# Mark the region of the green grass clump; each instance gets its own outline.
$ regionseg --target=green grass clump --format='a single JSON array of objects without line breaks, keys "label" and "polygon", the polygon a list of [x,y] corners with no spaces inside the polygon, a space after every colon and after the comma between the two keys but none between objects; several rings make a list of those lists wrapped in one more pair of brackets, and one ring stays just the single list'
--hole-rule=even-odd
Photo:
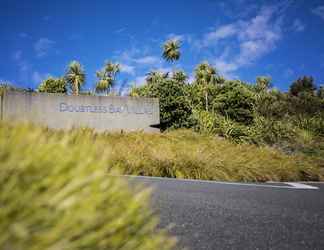
[{"label": "green grass clump", "polygon": [[198,134],[188,130],[178,130],[162,134],[152,134],[134,133],[122,135],[120,134],[108,134],[101,137],[105,142],[106,145],[112,147],[112,152],[110,157],[108,166],[111,168],[117,167],[127,174],[181,178],[203,179],[208,180],[241,181],[249,182],[260,181],[290,181],[313,180],[324,180],[324,169],[319,166],[315,165],[313,161],[302,156],[292,155],[287,155],[280,151],[269,147],[258,147],[254,145],[246,144],[237,144],[221,138]]},{"label": "green grass clump", "polygon": [[20,125],[16,126],[0,123],[0,249],[31,250],[98,249],[170,249],[175,240],[169,238],[164,231],[156,228],[158,222],[148,205],[149,191],[141,189],[134,192],[130,191],[127,184],[119,178],[107,176],[107,162],[111,160],[112,147],[106,147],[109,143],[104,143],[104,137],[85,130],[72,131],[69,133],[52,131],[28,125]]}]

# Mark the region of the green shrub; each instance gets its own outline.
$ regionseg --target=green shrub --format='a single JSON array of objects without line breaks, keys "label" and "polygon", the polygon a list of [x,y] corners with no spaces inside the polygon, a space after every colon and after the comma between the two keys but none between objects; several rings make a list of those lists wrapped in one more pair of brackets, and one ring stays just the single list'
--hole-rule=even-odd
[{"label": "green shrub", "polygon": [[38,87],[38,91],[40,92],[55,93],[62,93],[66,94],[67,92],[67,84],[64,78],[58,78],[48,77],[48,78],[42,81]]},{"label": "green shrub", "polygon": [[148,97],[159,98],[160,108],[160,119],[161,123],[160,126],[163,131],[169,128],[191,127],[192,126],[190,118],[192,113],[186,93],[187,85],[181,82],[178,82],[173,79],[161,76],[148,84],[137,88],[133,88],[131,92],[131,96],[143,96]]},{"label": "green shrub", "polygon": [[14,126],[0,123],[0,241],[0,249],[30,250],[65,249],[71,250],[76,249],[170,249],[174,241],[169,239],[163,231],[156,229],[157,221],[147,205],[148,199],[148,190],[142,190],[130,191],[126,183],[119,178],[107,176],[107,163],[113,149],[96,137],[100,136],[88,130],[69,131],[70,133],[52,131],[24,125]]},{"label": "green shrub", "polygon": [[193,119],[195,124],[195,130],[205,134],[214,134],[216,131],[215,125],[216,121],[216,116],[209,112],[202,110],[201,111],[197,110],[193,110]]},{"label": "green shrub", "polygon": [[253,120],[253,109],[255,101],[255,96],[253,92],[249,90],[249,88],[239,81],[227,81],[221,88],[219,92],[215,97],[212,102],[213,110],[225,116],[227,116],[234,121],[239,122],[245,124],[251,124]]},{"label": "green shrub", "polygon": [[296,131],[294,126],[289,121],[275,120],[271,119],[267,119],[261,116],[256,116],[254,120],[253,126],[249,127],[249,137],[251,141],[257,144],[278,145],[282,143],[291,142],[296,135]]},{"label": "green shrub", "polygon": [[222,136],[227,139],[228,139],[237,143],[245,142],[247,138],[247,127],[230,119],[229,117],[225,116],[217,115],[215,119],[215,131],[218,135]]}]

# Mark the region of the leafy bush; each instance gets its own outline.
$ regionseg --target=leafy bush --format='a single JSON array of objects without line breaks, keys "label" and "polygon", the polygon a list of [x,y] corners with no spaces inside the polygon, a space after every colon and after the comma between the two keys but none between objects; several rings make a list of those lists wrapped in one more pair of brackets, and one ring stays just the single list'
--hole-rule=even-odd
[{"label": "leafy bush", "polygon": [[195,122],[195,130],[205,134],[214,134],[216,131],[215,125],[216,121],[216,116],[209,112],[202,110],[203,111],[195,110],[193,111],[193,115],[192,117]]},{"label": "leafy bush", "polygon": [[252,123],[253,119],[253,108],[255,100],[255,94],[251,91],[239,81],[227,81],[222,87],[219,93],[215,97],[213,101],[213,110],[225,116],[227,116],[231,119],[237,122],[248,124]]},{"label": "leafy bush", "polygon": [[314,94],[316,89],[315,82],[314,84],[314,79],[311,77],[304,76],[304,77],[299,78],[291,84],[289,91],[291,95],[296,96],[301,95],[299,94],[307,93]]},{"label": "leafy bush", "polygon": [[159,98],[160,106],[160,115],[161,129],[164,130],[171,128],[189,127],[192,125],[190,120],[191,114],[191,110],[188,99],[186,93],[186,85],[178,82],[172,79],[164,77],[165,78],[161,77],[156,80],[145,86],[137,88],[133,88],[130,96],[141,96]]},{"label": "leafy bush", "polygon": [[56,78],[50,77],[46,79],[39,85],[38,90],[39,92],[56,93],[67,93],[67,84],[64,78]]},{"label": "leafy bush", "polygon": [[250,127],[249,132],[249,136],[252,141],[257,144],[277,145],[289,141],[296,136],[295,127],[288,121],[275,120],[271,119],[267,119],[261,116],[256,116],[254,120],[253,126]]},{"label": "leafy bush", "polygon": [[59,249],[147,249],[170,249],[174,241],[168,238],[164,232],[156,228],[157,222],[147,204],[148,200],[148,194],[147,190],[131,192],[125,182],[116,177],[108,177],[106,168],[108,160],[111,156],[112,149],[102,142],[98,135],[88,130],[79,130],[68,133],[56,132],[25,125],[16,126],[0,123],[0,130],[0,232],[0,249],[30,250]]}]

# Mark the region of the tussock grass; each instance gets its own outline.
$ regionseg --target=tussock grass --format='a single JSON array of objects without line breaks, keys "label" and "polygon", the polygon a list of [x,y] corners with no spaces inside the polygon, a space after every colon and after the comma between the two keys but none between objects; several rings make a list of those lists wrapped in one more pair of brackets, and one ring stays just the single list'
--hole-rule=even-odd
[{"label": "tussock grass", "polygon": [[[317,162],[303,156],[293,155],[287,155],[280,151],[269,147],[259,147],[247,144],[236,144],[221,138],[198,134],[188,130],[177,130],[160,134],[149,134],[138,132],[122,134],[118,133],[106,133],[98,134],[89,129],[77,129],[66,132],[60,131],[54,131],[29,125],[14,126],[6,124],[1,124],[1,131],[8,130],[5,134],[20,133],[19,138],[27,138],[28,145],[36,144],[37,147],[31,146],[26,146],[29,151],[18,154],[19,148],[25,143],[19,142],[10,146],[17,152],[17,156],[37,162],[37,157],[41,157],[47,169],[71,160],[74,165],[82,164],[82,165],[102,167],[105,171],[119,171],[123,174],[199,179],[212,180],[239,181],[251,182],[258,181],[289,181],[312,180],[324,180],[324,168],[317,165]],[[36,153],[40,142],[44,145],[51,144],[57,145],[57,149],[47,148],[40,148],[42,153]]]},{"label": "tussock grass", "polygon": [[0,123],[0,249],[30,250],[59,249],[121,249],[126,250],[141,249],[170,249],[175,241],[168,237],[165,232],[157,228],[158,221],[148,206],[149,191],[141,189],[131,192],[125,182],[120,179],[107,176],[107,164],[112,156],[112,148],[105,143],[104,136],[98,135],[86,130],[76,130],[68,133],[51,131],[46,129],[27,125],[20,125],[16,126]]},{"label": "tussock grass", "polygon": [[211,180],[240,181],[250,182],[259,181],[289,181],[312,180],[323,180],[323,169],[317,166],[311,161],[302,156],[288,155],[269,147],[258,147],[253,145],[243,144],[236,144],[220,138],[201,135],[188,130],[179,130],[163,134],[152,134],[134,133],[122,135],[118,134],[106,134],[101,138],[112,150],[108,166],[112,169],[116,167],[126,174],[169,177],[180,178],[187,178]]}]

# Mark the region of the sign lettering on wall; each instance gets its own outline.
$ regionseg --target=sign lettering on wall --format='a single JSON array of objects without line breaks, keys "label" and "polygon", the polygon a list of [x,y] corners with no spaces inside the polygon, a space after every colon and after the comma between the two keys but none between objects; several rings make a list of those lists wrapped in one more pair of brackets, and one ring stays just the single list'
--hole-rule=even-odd
[{"label": "sign lettering on wall", "polygon": [[107,106],[87,105],[74,105],[62,102],[59,105],[59,111],[62,112],[76,112],[97,113],[117,113],[138,114],[145,114],[152,115],[153,113],[153,109],[152,105],[143,105],[139,107],[130,107],[126,104],[121,106],[111,104]]}]

